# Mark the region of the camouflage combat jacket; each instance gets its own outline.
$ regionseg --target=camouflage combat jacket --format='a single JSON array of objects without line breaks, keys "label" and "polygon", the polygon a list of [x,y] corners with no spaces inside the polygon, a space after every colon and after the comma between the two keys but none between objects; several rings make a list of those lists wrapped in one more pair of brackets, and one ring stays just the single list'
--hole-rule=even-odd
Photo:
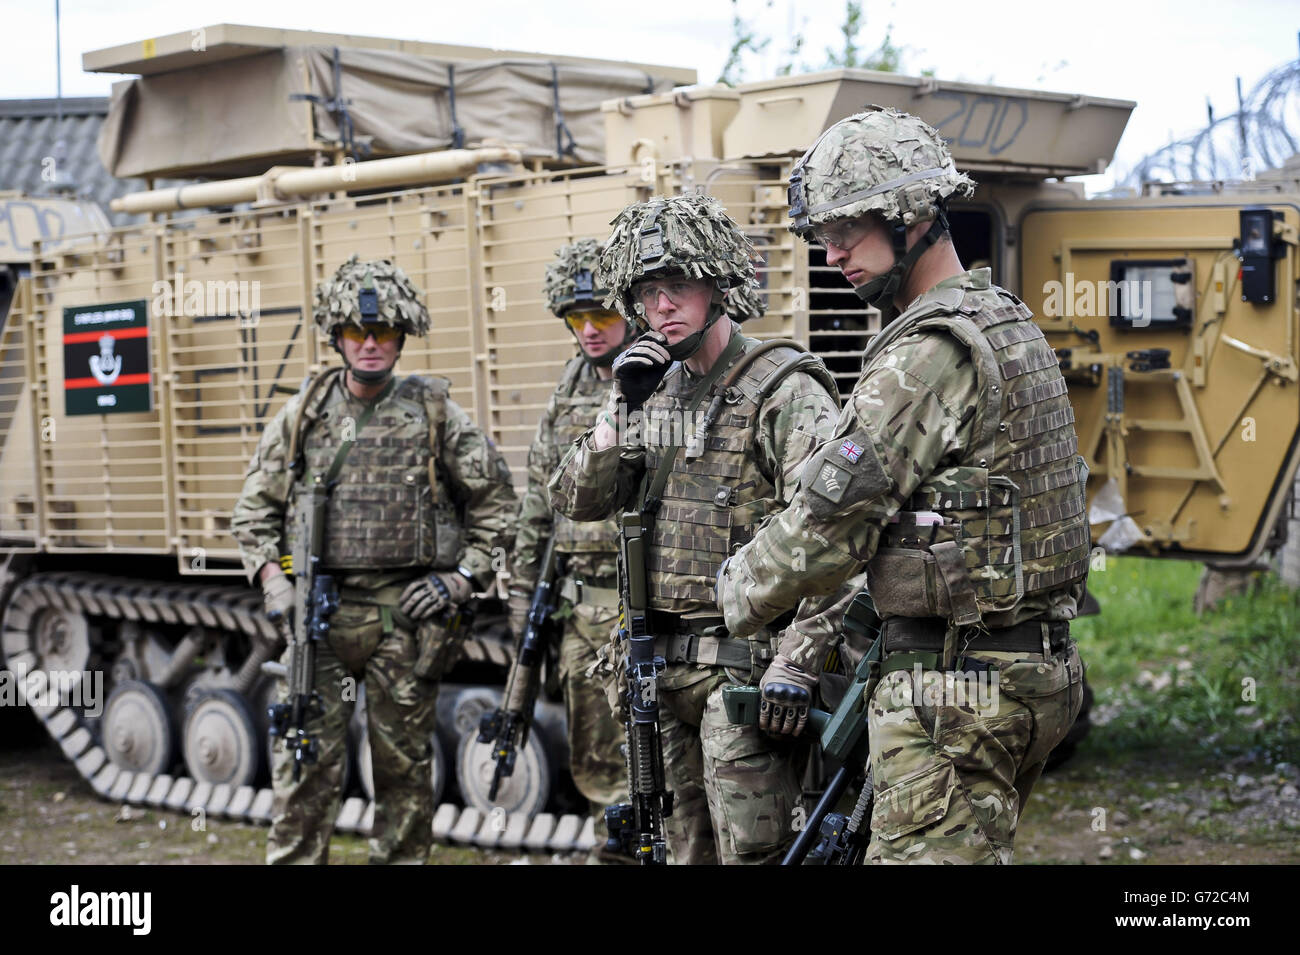
[{"label": "camouflage combat jacket", "polygon": [[592,366],[580,355],[569,361],[541,419],[528,453],[528,484],[520,505],[518,527],[512,559],[511,586],[527,591],[534,588],[547,537],[554,535],[557,553],[565,556],[564,571],[570,578],[601,582],[601,586],[616,587],[618,544],[618,526],[613,519],[579,523],[553,510],[545,487],[567,448],[594,425],[598,412],[607,404],[613,380],[601,380]]},{"label": "camouflage combat jacket", "polygon": [[1055,355],[1023,302],[992,284],[985,268],[944,280],[919,298],[868,347],[863,370],[832,438],[808,460],[792,504],[731,561],[719,593],[732,632],[748,632],[810,595],[827,593],[866,565],[871,595],[881,616],[940,617],[957,624],[1001,628],[1030,619],[1069,619],[1075,616],[1086,576],[1089,538],[1084,509],[1085,469],[1078,454],[1073,414]]},{"label": "camouflage combat jacket", "polygon": [[344,439],[355,438],[329,499],[323,560],[326,569],[409,577],[423,570],[463,567],[484,587],[494,576],[493,558],[502,556],[512,530],[516,503],[507,465],[490,440],[449,397],[446,379],[411,376],[395,379],[395,385],[379,397],[369,421],[357,431],[368,405],[348,392],[339,373],[310,396],[300,433],[303,477],[296,475],[290,459],[291,431],[307,389],[291,398],[269,423],[249,464],[242,494],[232,513],[231,528],[250,582],[263,564],[291,552],[295,509],[308,475],[328,472]]},{"label": "camouflage combat jacket", "polygon": [[[649,607],[665,612],[717,611],[714,594],[717,571],[733,549],[748,541],[762,521],[790,501],[804,459],[815,446],[831,434],[838,405],[829,377],[800,370],[787,374],[768,392],[764,389],[777,367],[794,354],[788,347],[769,352],[752,362],[725,398],[720,415],[702,442],[695,430],[713,396],[723,388],[723,374],[693,416],[686,407],[700,380],[681,364],[675,364],[643,407],[641,427],[631,429],[627,444],[593,452],[585,435],[572,447],[550,482],[551,501],[557,510],[578,521],[605,518],[639,505],[643,482],[654,473],[668,445],[682,443],[662,494],[646,555]],[[742,337],[746,353],[761,343]],[[739,326],[732,322],[732,335],[740,336]]]}]

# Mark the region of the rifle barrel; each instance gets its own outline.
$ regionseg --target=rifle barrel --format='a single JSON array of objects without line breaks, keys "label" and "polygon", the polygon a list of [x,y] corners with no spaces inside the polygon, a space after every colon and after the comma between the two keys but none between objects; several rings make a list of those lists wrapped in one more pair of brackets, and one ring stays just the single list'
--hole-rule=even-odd
[{"label": "rifle barrel", "polygon": [[782,866],[801,865],[811,848],[813,842],[819,834],[821,822],[842,796],[854,774],[848,766],[842,766],[834,776],[796,840],[782,860]]}]

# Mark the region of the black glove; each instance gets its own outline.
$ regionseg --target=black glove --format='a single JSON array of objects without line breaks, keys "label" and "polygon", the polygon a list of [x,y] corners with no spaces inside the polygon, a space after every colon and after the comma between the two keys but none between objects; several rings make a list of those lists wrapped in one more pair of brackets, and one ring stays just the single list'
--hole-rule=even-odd
[{"label": "black glove", "polygon": [[425,620],[449,606],[462,604],[472,596],[472,589],[468,580],[458,572],[434,572],[409,584],[400,597],[399,610],[416,621]]},{"label": "black glove", "polygon": [[613,368],[619,395],[628,413],[639,409],[660,383],[672,362],[667,349],[667,340],[661,333],[649,332],[642,336],[616,359]]},{"label": "black glove", "polygon": [[776,735],[799,735],[807,724],[813,691],[818,683],[817,677],[795,664],[782,654],[778,654],[760,679],[761,694],[759,728]]}]

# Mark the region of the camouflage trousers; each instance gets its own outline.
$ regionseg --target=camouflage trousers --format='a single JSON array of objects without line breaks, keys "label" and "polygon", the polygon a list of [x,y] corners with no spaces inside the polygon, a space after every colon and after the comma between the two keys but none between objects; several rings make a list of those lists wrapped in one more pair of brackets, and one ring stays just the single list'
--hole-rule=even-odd
[{"label": "camouflage trousers", "polygon": [[[375,793],[374,819],[370,840],[370,863],[424,863],[432,846],[432,737],[436,722],[437,683],[415,678],[412,669],[418,655],[413,633],[397,626],[386,634],[379,606],[344,601],[332,617],[329,638],[318,645],[316,686],[324,713],[306,724],[317,740],[318,762],[303,766],[298,782],[292,780],[292,757],[278,741],[274,747],[272,774],[274,797],[267,863],[327,863],[329,841],[341,802],[348,722],[354,710],[358,684],[364,682]],[[288,687],[281,687],[282,702]]]},{"label": "camouflage trousers", "polygon": [[992,652],[973,654],[975,659],[994,665],[988,673],[947,673],[910,667],[885,673],[873,694],[869,712],[870,750],[875,792],[867,859],[869,863],[1011,864],[1018,818],[1051,750],[1065,737],[1082,703],[1082,666],[1074,643],[1049,658],[1031,653]]},{"label": "camouflage trousers", "polygon": [[[722,668],[670,663],[659,688],[660,718],[668,788],[674,793],[674,808],[664,825],[674,864],[776,864],[793,840],[796,811],[800,806],[801,789],[793,759],[796,744],[776,740],[754,727],[729,723],[722,702],[722,687],[734,681]],[[703,679],[682,685],[692,670],[703,670]]]},{"label": "camouflage trousers", "polygon": [[578,790],[589,800],[592,817],[596,820],[598,836],[603,836],[604,807],[627,800],[627,767],[621,748],[625,740],[625,729],[611,715],[603,678],[587,674],[600,649],[608,643],[610,632],[617,624],[617,611],[584,604],[572,607],[572,614],[566,618],[560,653],[560,672],[564,687],[571,772]]}]

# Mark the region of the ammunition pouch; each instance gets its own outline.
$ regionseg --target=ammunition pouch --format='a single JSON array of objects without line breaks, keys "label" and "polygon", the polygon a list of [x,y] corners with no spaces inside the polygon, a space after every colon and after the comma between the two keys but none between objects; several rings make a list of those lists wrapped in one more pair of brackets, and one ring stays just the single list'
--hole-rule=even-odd
[{"label": "ammunition pouch", "polygon": [[626,707],[624,696],[626,685],[623,677],[626,667],[626,651],[617,629],[611,633],[610,639],[598,649],[595,658],[586,671],[586,677],[598,679],[603,688],[613,717],[619,724],[626,721]]},{"label": "ammunition pouch", "polygon": [[413,671],[416,677],[430,681],[440,680],[459,660],[468,627],[462,624],[463,612],[454,611],[450,621],[439,615],[419,623],[415,631],[418,653]]}]

